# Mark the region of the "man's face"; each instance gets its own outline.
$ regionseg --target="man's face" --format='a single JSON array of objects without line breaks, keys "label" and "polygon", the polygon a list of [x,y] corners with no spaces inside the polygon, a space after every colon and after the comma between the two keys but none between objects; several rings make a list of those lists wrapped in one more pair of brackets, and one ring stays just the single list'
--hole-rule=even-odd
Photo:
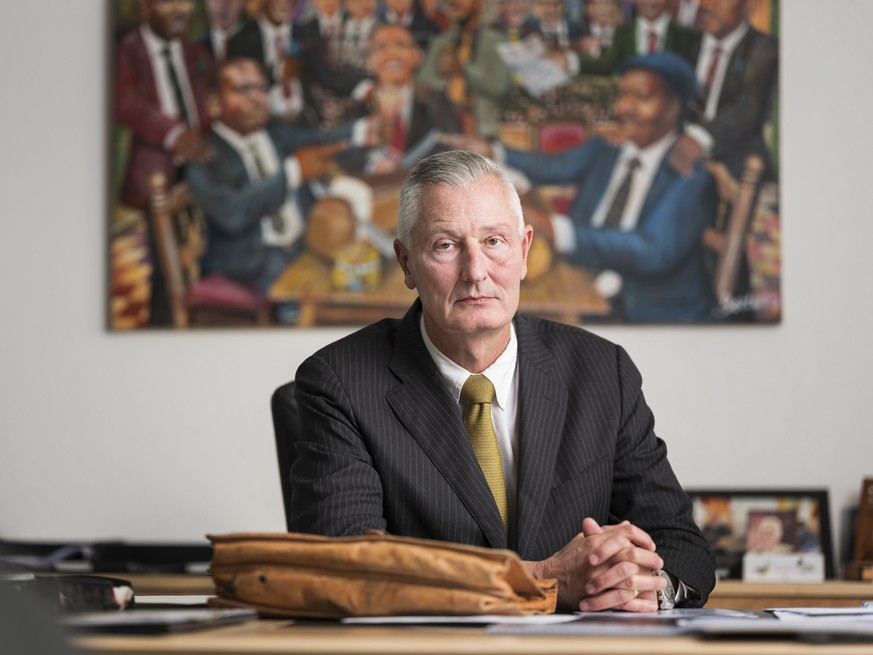
[{"label": "man's face", "polygon": [[315,0],[315,8],[320,15],[327,17],[332,17],[340,10],[341,0]]},{"label": "man's face", "polygon": [[508,338],[510,323],[518,308],[520,284],[527,271],[527,258],[533,231],[528,225],[520,235],[518,219],[511,211],[505,187],[494,177],[488,176],[463,189],[437,186],[426,189],[422,195],[423,213],[412,234],[412,244],[409,250],[397,241],[395,247],[408,289],[417,289],[422,302],[425,325],[428,335],[442,352],[447,353],[457,349],[464,340],[505,331]]},{"label": "man's face", "polygon": [[390,10],[399,15],[404,15],[412,9],[412,0],[385,0],[385,6]]},{"label": "man's face", "polygon": [[229,64],[222,69],[220,85],[221,119],[224,124],[241,134],[245,135],[265,127],[269,119],[268,86],[267,81],[259,65],[250,59]]},{"label": "man's face", "polygon": [[211,26],[224,30],[232,28],[240,19],[243,10],[245,6],[245,0],[207,0],[206,7],[208,21]]},{"label": "man's face", "polygon": [[451,21],[462,24],[471,22],[475,20],[479,17],[483,0],[446,0],[445,9],[447,15]]},{"label": "man's face", "polygon": [[667,0],[635,0],[635,6],[637,13],[647,20],[652,21],[660,17],[666,8]]},{"label": "man's face", "polygon": [[263,7],[263,11],[264,15],[269,21],[275,25],[280,25],[292,21],[296,2],[296,0],[264,0]]},{"label": "man's face", "polygon": [[565,9],[563,0],[535,0],[534,7],[537,18],[544,23],[549,24],[554,24],[563,18]]},{"label": "man's face", "polygon": [[617,9],[615,4],[615,0],[589,0],[586,4],[586,15],[591,23],[602,26],[611,26],[616,23]]},{"label": "man's face", "polygon": [[747,8],[747,0],[701,0],[699,17],[701,29],[719,39],[729,34],[741,24],[745,17]]},{"label": "man's face", "polygon": [[188,29],[193,12],[193,2],[189,0],[143,0],[142,6],[146,20],[151,28],[157,35],[166,40],[170,40],[183,37]]},{"label": "man's face", "polygon": [[520,28],[529,14],[529,5],[527,0],[500,0],[497,7],[501,17],[506,26],[513,28]]},{"label": "man's face", "polygon": [[617,94],[614,104],[614,111],[625,140],[632,142],[640,148],[644,148],[652,144],[677,127],[681,113],[681,102],[675,95],[668,93],[666,85],[658,75],[644,70],[630,70],[619,81]]},{"label": "man's face", "polygon": [[421,60],[421,54],[408,30],[399,26],[387,25],[376,28],[370,41],[370,66],[379,84],[400,85],[405,85],[411,82],[414,74]]},{"label": "man's face", "polygon": [[374,14],[375,10],[375,0],[346,0],[345,6],[347,12],[351,18],[359,20],[364,19]]}]

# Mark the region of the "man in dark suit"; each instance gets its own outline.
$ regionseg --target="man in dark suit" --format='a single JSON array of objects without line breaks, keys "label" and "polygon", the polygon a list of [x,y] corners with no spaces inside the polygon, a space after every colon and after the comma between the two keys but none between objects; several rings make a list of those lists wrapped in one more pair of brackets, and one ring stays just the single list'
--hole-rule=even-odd
[{"label": "man in dark suit", "polygon": [[717,212],[718,200],[715,182],[711,174],[699,163],[687,177],[670,165],[668,153],[680,134],[684,115],[696,87],[693,69],[683,60],[672,52],[630,58],[624,61],[613,110],[623,137],[619,146],[598,137],[560,154],[551,155],[505,149],[505,155],[497,155],[509,166],[524,172],[534,184],[576,184],[578,190],[566,216],[547,216],[533,204],[526,208],[526,217],[554,242],[555,248],[571,262],[599,272],[597,282],[602,294],[611,298],[618,317],[631,322],[699,322],[713,320],[715,307],[710,278],[705,268],[702,234]]},{"label": "man in dark suit", "polygon": [[696,34],[694,30],[676,22],[667,8],[667,0],[634,0],[634,6],[636,14],[635,18],[622,24],[617,27],[610,47],[598,57],[583,57],[580,63],[580,72],[591,74],[612,74],[625,58],[636,55],[669,52],[676,53],[693,64],[693,50],[696,38]]},{"label": "man in dark suit", "polygon": [[300,43],[294,32],[293,18],[297,2],[293,0],[263,0],[254,19],[247,21],[243,26],[228,42],[226,56],[230,58],[250,58],[259,62],[266,73],[270,86],[269,100],[271,114],[277,118],[289,121],[297,120],[305,108],[305,101],[298,63]]},{"label": "man in dark suit", "polygon": [[[437,129],[443,132],[456,132],[458,128],[449,112],[440,112],[438,105],[430,101],[428,90],[415,84],[415,74],[423,56],[409,30],[399,25],[381,24],[375,27],[371,36],[369,66],[374,78],[365,100],[350,107],[348,118],[355,119],[369,115],[377,118],[380,126],[378,143],[368,148],[354,148],[341,155],[337,160],[343,168],[351,172],[363,172],[369,174],[388,174],[411,164],[404,159],[412,152],[420,158],[440,149],[438,143],[428,144],[428,135]],[[416,153],[417,147],[425,152]]]},{"label": "man in dark suit", "polygon": [[[206,103],[214,69],[213,60],[204,47],[185,38],[193,11],[191,0],[170,3],[153,0],[146,0],[140,3],[142,21],[118,42],[116,54],[114,108],[116,122],[130,131],[131,139],[119,199],[122,203],[141,209],[148,209],[150,180],[155,173],[162,173],[170,185],[179,179],[181,166],[207,161],[214,153],[202,137],[211,122]],[[149,228],[149,244],[153,264],[150,285],[150,322],[153,326],[170,324],[170,312],[165,283],[160,272],[154,236]]]},{"label": "man in dark suit", "polygon": [[756,30],[747,22],[748,0],[701,0],[700,21],[703,31],[694,52],[700,91],[693,106],[687,135],[678,142],[674,156],[690,163],[707,156],[722,162],[736,179],[740,179],[746,156],[750,154],[760,155],[772,173],[771,157],[764,140],[764,127],[771,117],[778,81],[778,44],[775,39]]},{"label": "man in dark suit", "polygon": [[300,44],[302,69],[301,76],[307,107],[307,120],[314,125],[322,122],[333,123],[344,109],[343,101],[353,94],[362,77],[355,71],[345,68],[342,64],[342,50],[345,27],[349,17],[343,9],[341,0],[314,0],[313,5],[314,10],[312,16],[294,26]]},{"label": "man in dark suit", "polygon": [[[775,39],[758,31],[748,23],[749,0],[701,0],[699,20],[703,31],[695,55],[700,91],[693,105],[686,133],[678,139],[671,153],[671,162],[682,172],[690,171],[701,159],[709,158],[722,163],[736,180],[741,180],[746,159],[750,155],[758,155],[765,164],[764,179],[773,179],[775,174],[769,149],[764,138],[765,125],[770,121],[778,87],[778,43]],[[746,250],[742,247],[738,267],[737,281],[731,293],[734,298],[745,298],[751,293],[751,276]],[[754,311],[741,311],[729,317],[735,321],[754,321]],[[749,220],[747,230],[753,226]]]},{"label": "man in dark suit", "polygon": [[186,178],[196,201],[204,211],[209,231],[208,248],[202,262],[204,273],[219,273],[265,294],[271,284],[302,250],[307,215],[315,200],[309,183],[321,177],[330,167],[333,155],[346,146],[339,140],[351,136],[350,128],[323,134],[298,126],[270,122],[267,96],[269,87],[259,63],[250,59],[229,59],[220,67],[219,92],[221,113],[207,138],[215,153],[213,160],[203,165],[188,167]]},{"label": "man in dark suit", "polygon": [[202,41],[204,45],[212,54],[215,62],[224,61],[229,40],[242,29],[245,24],[243,18],[246,0],[206,0],[205,7],[209,29]]},{"label": "man in dark suit", "polygon": [[[290,521],[292,529],[330,535],[353,535],[377,528],[395,534],[516,550],[533,576],[558,579],[559,605],[566,609],[656,611],[659,591],[666,607],[672,587],[679,601],[700,606],[714,585],[714,563],[709,547],[692,520],[691,505],[667,462],[665,444],[653,433],[653,417],[643,398],[639,373],[621,348],[578,328],[517,315],[521,280],[525,277],[533,228],[525,225],[517,192],[500,168],[486,158],[461,150],[428,156],[412,168],[402,188],[395,252],[408,286],[420,295],[403,319],[385,319],[320,350],[301,364],[296,376],[302,430],[290,475],[293,487]],[[471,386],[492,387],[486,397],[470,397]]]}]

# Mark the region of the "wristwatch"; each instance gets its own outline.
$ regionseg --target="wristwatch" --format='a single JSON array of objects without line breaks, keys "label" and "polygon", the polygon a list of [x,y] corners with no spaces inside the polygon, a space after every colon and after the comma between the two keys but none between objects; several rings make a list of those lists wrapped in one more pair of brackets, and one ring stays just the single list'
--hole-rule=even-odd
[{"label": "wristwatch", "polygon": [[657,596],[660,610],[669,610],[674,608],[676,601],[676,591],[671,576],[665,571],[660,569],[655,571],[655,574],[665,579],[667,583],[666,587],[662,590],[658,591]]}]

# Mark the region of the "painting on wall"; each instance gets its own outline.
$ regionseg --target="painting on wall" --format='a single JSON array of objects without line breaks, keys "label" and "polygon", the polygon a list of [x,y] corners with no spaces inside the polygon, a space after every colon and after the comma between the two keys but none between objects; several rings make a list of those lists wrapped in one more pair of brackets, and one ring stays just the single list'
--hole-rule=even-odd
[{"label": "painting on wall", "polygon": [[107,311],[110,330],[358,325],[405,313],[417,294],[406,287],[393,250],[402,180],[411,166],[429,154],[452,149],[473,149],[496,159],[515,183],[534,234],[520,296],[521,311],[572,324],[772,324],[781,321],[778,94],[779,0],[211,0],[111,0],[111,93]]},{"label": "painting on wall", "polygon": [[699,489],[686,491],[692,500],[694,519],[713,548],[719,578],[740,579],[743,572],[743,556],[747,553],[822,553],[825,573],[830,578],[835,572],[827,490],[818,489]]}]

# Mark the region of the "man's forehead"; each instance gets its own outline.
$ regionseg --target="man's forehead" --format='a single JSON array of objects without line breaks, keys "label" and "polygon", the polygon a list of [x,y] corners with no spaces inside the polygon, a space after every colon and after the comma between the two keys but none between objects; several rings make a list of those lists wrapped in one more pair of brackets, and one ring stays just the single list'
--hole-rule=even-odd
[{"label": "man's forehead", "polygon": [[409,46],[413,46],[413,41],[412,37],[406,29],[395,26],[380,26],[374,33],[372,39],[374,46],[398,45]]},{"label": "man's forehead", "polygon": [[637,86],[641,84],[652,87],[657,91],[666,91],[666,85],[664,79],[656,73],[651,71],[639,68],[630,69],[623,75],[619,81],[619,88],[626,89]]}]

